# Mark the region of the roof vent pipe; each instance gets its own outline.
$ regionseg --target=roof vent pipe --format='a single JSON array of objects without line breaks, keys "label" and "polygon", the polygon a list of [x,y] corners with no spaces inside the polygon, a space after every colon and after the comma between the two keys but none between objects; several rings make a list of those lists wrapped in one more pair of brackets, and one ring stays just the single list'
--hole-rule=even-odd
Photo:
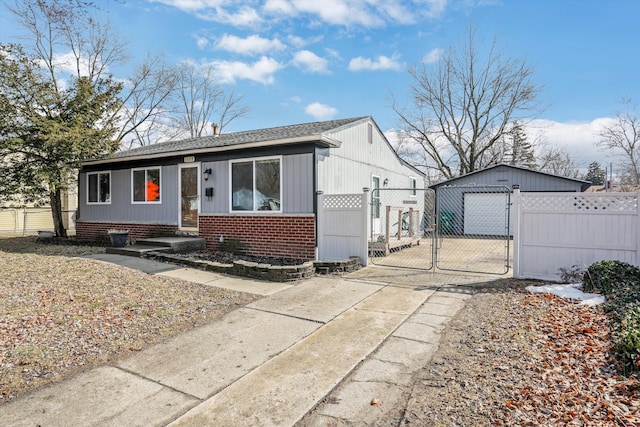
[{"label": "roof vent pipe", "polygon": [[219,136],[220,131],[217,123],[213,123],[212,125],[213,131],[213,136],[215,137]]}]

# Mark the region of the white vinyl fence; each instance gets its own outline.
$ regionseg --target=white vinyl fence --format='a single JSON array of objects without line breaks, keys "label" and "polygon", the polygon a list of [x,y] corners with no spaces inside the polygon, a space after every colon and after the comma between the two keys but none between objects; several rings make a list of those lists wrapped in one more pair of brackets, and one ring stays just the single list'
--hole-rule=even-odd
[{"label": "white vinyl fence", "polygon": [[318,259],[324,261],[345,259],[351,256],[359,256],[362,265],[366,267],[368,260],[367,235],[368,231],[368,193],[355,194],[327,195],[322,194],[318,195]]},{"label": "white vinyl fence", "polygon": [[[43,230],[54,231],[51,209],[47,208],[23,207],[25,208],[0,208],[0,232],[19,233],[25,234]],[[63,221],[67,230],[71,230],[75,229],[75,210],[63,210]]]},{"label": "white vinyl fence", "polygon": [[561,268],[569,269],[574,265],[584,270],[595,261],[604,260],[617,260],[640,266],[640,211],[638,205],[638,193],[521,193],[516,189],[513,196],[514,222],[514,251],[513,276],[519,278],[532,278],[546,280],[559,280]]}]

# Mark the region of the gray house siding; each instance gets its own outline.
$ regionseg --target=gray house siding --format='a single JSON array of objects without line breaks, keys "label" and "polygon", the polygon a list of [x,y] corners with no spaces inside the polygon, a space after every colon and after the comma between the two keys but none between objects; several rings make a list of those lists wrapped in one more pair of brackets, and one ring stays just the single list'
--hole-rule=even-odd
[{"label": "gray house siding", "polygon": [[[314,190],[313,169],[313,154],[306,153],[302,154],[286,155],[282,156],[282,187],[281,191],[283,213],[287,214],[308,213],[313,213]],[[212,169],[212,177],[207,181],[202,181],[201,213],[206,214],[212,214],[229,213],[230,191],[230,177],[229,160],[224,161],[202,162],[201,170]],[[208,186],[214,188],[214,195],[210,201],[205,195],[205,190]]]},{"label": "gray house siding", "polygon": [[87,204],[87,182],[86,173],[79,173],[79,206],[80,214],[79,219],[83,220],[102,221],[171,224],[177,224],[178,208],[177,185],[178,180],[177,174],[178,169],[176,165],[161,167],[161,203],[133,204],[131,192],[131,169],[123,169],[111,170],[111,204]]},{"label": "gray house siding", "polygon": [[[459,186],[474,185],[482,186],[485,185],[502,185],[512,188],[513,185],[520,185],[520,190],[524,192],[578,192],[582,191],[580,181],[519,169],[511,168],[507,166],[497,166],[497,167],[447,181],[447,184]],[[443,184],[435,184],[435,188],[439,187]]]},{"label": "gray house siding", "polygon": [[[201,199],[201,213],[205,214],[222,213],[227,213],[229,210],[229,161],[216,161],[214,162],[203,162],[201,166],[201,170],[212,169],[212,177],[207,181],[202,180],[201,185],[202,190]],[[207,187],[213,188],[214,194],[210,201],[205,195]]]},{"label": "gray house siding", "polygon": [[494,192],[511,191],[514,185],[519,185],[522,192],[582,192],[588,185],[584,181],[546,174],[517,167],[513,167],[506,165],[498,165],[460,177],[449,180],[430,187],[436,190],[438,197],[438,210],[452,220],[450,232],[454,234],[464,234],[465,203],[465,192]]},{"label": "gray house siding", "polygon": [[300,155],[283,156],[283,187],[282,192],[283,196],[283,212],[291,214],[304,213],[314,213],[314,197],[315,199],[313,156],[312,154],[298,154]]}]

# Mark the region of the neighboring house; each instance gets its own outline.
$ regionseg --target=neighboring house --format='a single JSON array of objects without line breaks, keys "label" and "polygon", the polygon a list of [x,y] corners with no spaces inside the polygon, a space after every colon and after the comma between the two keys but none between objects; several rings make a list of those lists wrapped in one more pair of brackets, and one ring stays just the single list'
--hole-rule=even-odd
[{"label": "neighboring house", "polygon": [[593,185],[586,190],[588,192],[640,192],[640,186],[631,184],[613,184],[606,188],[605,185]]},{"label": "neighboring house", "polygon": [[[0,232],[23,233],[33,233],[37,231],[44,230],[53,231],[54,229],[51,209],[48,203],[26,203],[20,202],[21,195],[16,195],[13,200],[0,205]],[[62,192],[62,206],[63,222],[67,230],[73,230],[75,227],[75,214],[77,206],[77,198],[75,182],[74,181],[67,191]]]},{"label": "neighboring house", "polygon": [[499,230],[504,230],[504,216],[509,198],[504,196],[503,191],[509,191],[518,184],[521,192],[584,192],[591,184],[587,181],[564,177],[505,164],[499,164],[436,184],[429,187],[435,190],[440,204],[438,209],[447,213],[452,234],[500,235]]},{"label": "neighboring house", "polygon": [[407,188],[412,185],[423,188],[423,175],[400,159],[371,117],[359,117],[216,135],[156,144],[118,153],[109,158],[85,162],[79,172],[79,213],[76,226],[78,239],[105,238],[109,229],[128,229],[133,240],[143,237],[189,231],[207,239],[207,248],[216,249],[221,241],[238,241],[248,253],[264,256],[288,257],[308,260],[316,258],[318,194],[362,194],[364,188],[380,187],[381,179],[388,180],[388,186]]}]

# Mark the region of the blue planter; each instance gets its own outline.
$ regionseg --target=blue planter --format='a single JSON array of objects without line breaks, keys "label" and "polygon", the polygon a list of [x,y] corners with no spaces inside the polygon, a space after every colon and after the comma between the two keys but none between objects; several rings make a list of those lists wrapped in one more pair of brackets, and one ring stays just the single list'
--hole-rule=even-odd
[{"label": "blue planter", "polygon": [[113,247],[122,247],[126,246],[127,241],[129,232],[109,232],[109,234],[111,241]]}]

